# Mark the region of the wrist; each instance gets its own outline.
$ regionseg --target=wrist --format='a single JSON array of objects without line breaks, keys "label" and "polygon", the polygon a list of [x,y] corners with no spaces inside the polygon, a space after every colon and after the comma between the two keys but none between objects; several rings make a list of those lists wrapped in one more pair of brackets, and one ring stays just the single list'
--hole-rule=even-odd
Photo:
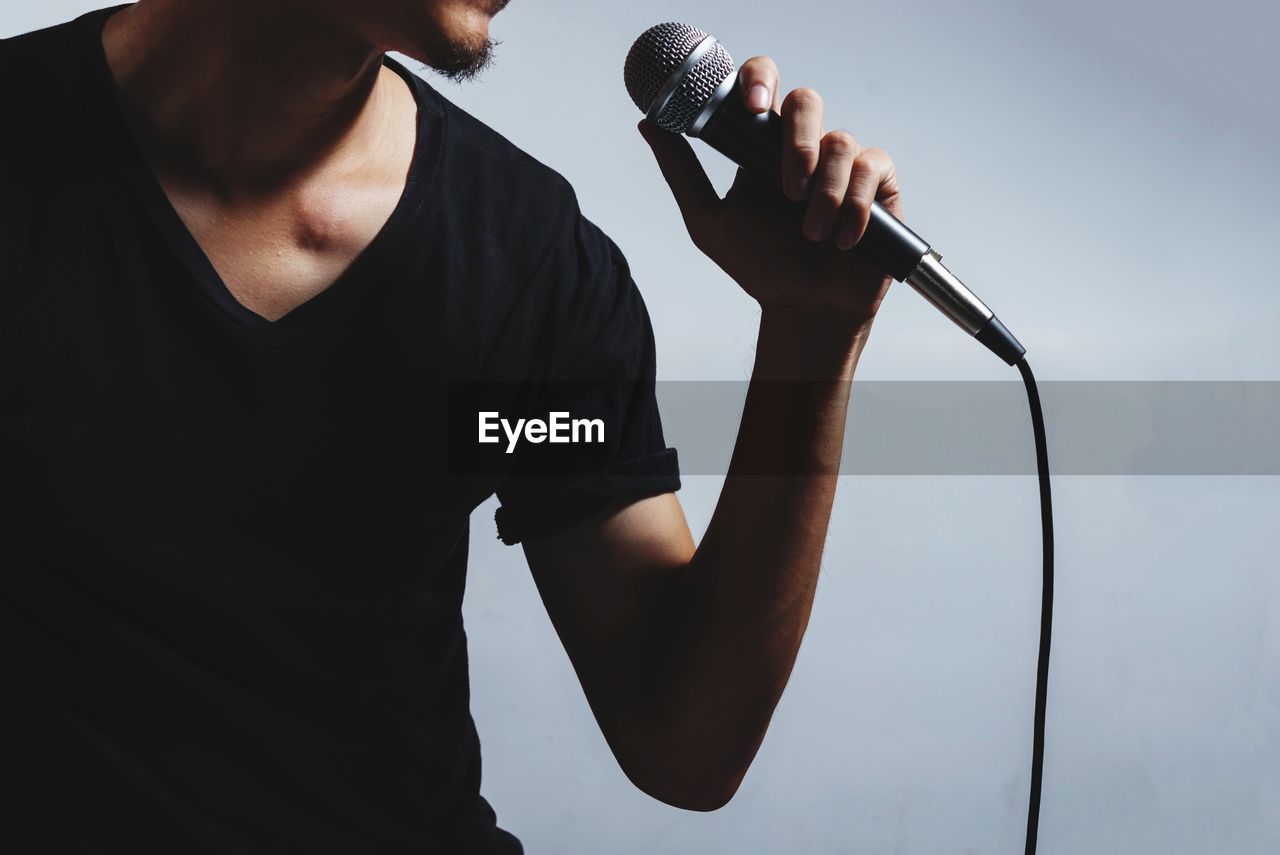
[{"label": "wrist", "polygon": [[753,376],[763,379],[790,380],[851,380],[859,357],[869,335],[874,316],[827,307],[819,309],[762,309]]}]

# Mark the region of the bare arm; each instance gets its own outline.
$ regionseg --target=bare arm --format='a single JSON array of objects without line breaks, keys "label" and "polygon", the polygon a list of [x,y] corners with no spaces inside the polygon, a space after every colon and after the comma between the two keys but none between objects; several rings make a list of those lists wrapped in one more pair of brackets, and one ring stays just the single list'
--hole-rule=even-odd
[{"label": "bare arm", "polygon": [[[742,175],[726,200],[718,199],[683,139],[646,131],[696,244],[761,302],[762,312],[754,369],[728,475],[706,534],[696,549],[678,501],[670,494],[632,503],[553,537],[524,545],[544,602],[578,673],[598,721],[622,768],[641,789],[671,804],[691,809],[714,810],[732,797],[756,752],[793,666],[810,614],[836,485],[851,379],[888,280],[843,249],[841,236],[860,237],[859,211],[877,196],[892,210],[898,206],[891,161],[873,149],[867,158],[849,135],[821,135],[821,102],[803,90],[784,105],[789,145],[783,176],[808,178],[792,199],[808,199],[803,225],[750,179]],[[742,73],[770,85],[768,102],[776,103],[776,70],[767,60],[752,60]]]}]

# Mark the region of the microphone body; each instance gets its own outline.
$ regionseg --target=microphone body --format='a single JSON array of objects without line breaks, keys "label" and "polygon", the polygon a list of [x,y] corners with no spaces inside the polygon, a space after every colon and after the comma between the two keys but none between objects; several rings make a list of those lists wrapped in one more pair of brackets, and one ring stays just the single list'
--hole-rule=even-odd
[{"label": "microphone body", "polygon": [[[665,60],[675,66],[646,108],[637,95],[647,83],[631,70],[640,67],[635,54],[654,49],[645,40],[665,28],[683,25],[659,25],[641,36],[628,59],[629,89],[650,120],[667,130],[698,138],[749,172],[770,182],[781,190],[781,168],[784,139],[782,118],[773,110],[757,115],[746,108],[739,90],[737,74],[727,53],[711,36],[702,37],[681,61]],[[898,281],[905,282],[969,334],[1012,366],[1025,355],[1025,349],[984,303],[941,263],[941,254],[877,202],[873,203],[866,231],[854,250]],[[706,77],[724,73],[719,83],[708,83]]]},{"label": "microphone body", "polygon": [[[752,174],[767,180],[781,191],[781,169],[784,132],[782,117],[772,110],[758,114],[747,109],[743,103],[736,82],[713,108],[703,126],[690,133]],[[930,245],[875,201],[866,231],[858,245],[860,253],[898,281],[905,281],[930,249]]]}]

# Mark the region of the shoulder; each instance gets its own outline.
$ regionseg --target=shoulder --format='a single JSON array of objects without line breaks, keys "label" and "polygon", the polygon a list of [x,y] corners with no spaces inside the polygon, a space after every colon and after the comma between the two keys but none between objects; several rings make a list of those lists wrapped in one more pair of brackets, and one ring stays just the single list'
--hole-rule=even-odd
[{"label": "shoulder", "polygon": [[498,131],[436,92],[436,97],[445,115],[449,131],[448,169],[478,191],[505,186],[506,190],[501,195],[505,203],[515,199],[526,199],[535,201],[544,208],[555,206],[577,208],[577,199],[569,182],[561,173],[529,154]]},{"label": "shoulder", "polygon": [[518,147],[499,132],[450,102],[445,101],[452,140],[445,162],[454,191],[488,208],[509,227],[519,227],[534,233],[543,241],[544,255],[561,255],[563,263],[595,264],[622,263],[621,252],[611,238],[583,213],[574,187],[562,174]]},{"label": "shoulder", "polygon": [[570,275],[574,268],[589,274],[591,268],[623,261],[617,245],[581,211],[576,191],[564,175],[519,147],[500,132],[442,96],[423,81],[422,85],[446,129],[437,188],[448,199],[447,207],[474,239],[481,237],[516,250],[522,261],[555,270],[553,280],[563,284],[578,277]]},{"label": "shoulder", "polygon": [[569,250],[583,220],[576,192],[565,176],[512,142],[505,135],[451,101],[419,78],[424,99],[430,106],[432,116],[443,128],[443,145],[435,152],[440,160],[435,189],[445,198],[450,213],[474,235],[484,234],[505,244],[514,241],[519,247],[519,254],[526,262],[554,250],[557,245]]},{"label": "shoulder", "polygon": [[[440,96],[448,141],[441,155],[440,191],[448,198],[449,223],[445,226],[466,250],[468,270],[497,269],[502,276],[475,276],[470,281],[485,291],[486,305],[499,304],[511,309],[504,317],[504,331],[521,330],[526,337],[512,344],[512,353],[524,354],[516,371],[533,375],[566,376],[604,338],[621,346],[634,342],[639,350],[652,335],[646,310],[624,255],[615,242],[582,212],[575,189],[561,173],[534,157],[476,117]],[[529,353],[539,354],[531,363]]]},{"label": "shoulder", "polygon": [[0,40],[0,103],[5,129],[0,135],[0,152],[9,160],[20,154],[35,156],[52,140],[67,132],[78,107],[77,75],[84,59],[83,44],[84,17],[54,26]]},{"label": "shoulder", "polygon": [[85,125],[85,94],[80,84],[84,59],[81,19],[0,40],[0,188],[0,217],[8,230],[15,219],[20,222],[29,218],[32,204],[51,204],[54,189],[73,183],[68,173],[81,168],[77,157],[95,138]]},{"label": "shoulder", "polygon": [[37,54],[49,46],[50,42],[55,42],[60,38],[60,34],[70,26],[72,22],[68,21],[52,26],[0,39],[0,62],[8,63],[12,59],[25,55]]},{"label": "shoulder", "polygon": [[58,73],[74,58],[77,30],[81,28],[82,17],[74,20],[7,38],[0,39],[0,68],[5,72],[0,79],[0,96],[7,100],[25,91],[60,80],[66,75]]}]

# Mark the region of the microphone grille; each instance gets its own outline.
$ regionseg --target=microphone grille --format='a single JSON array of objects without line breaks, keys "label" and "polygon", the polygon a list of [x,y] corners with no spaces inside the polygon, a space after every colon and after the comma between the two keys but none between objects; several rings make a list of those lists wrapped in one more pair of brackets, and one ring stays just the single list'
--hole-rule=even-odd
[{"label": "microphone grille", "polygon": [[[680,68],[692,51],[708,34],[692,26],[678,23],[662,23],[650,28],[640,35],[631,47],[624,65],[624,81],[631,99],[641,111],[647,113],[660,91]],[[659,126],[674,133],[685,133],[722,82],[735,71],[733,61],[723,46],[716,42],[683,77],[663,110],[655,119]]]}]

